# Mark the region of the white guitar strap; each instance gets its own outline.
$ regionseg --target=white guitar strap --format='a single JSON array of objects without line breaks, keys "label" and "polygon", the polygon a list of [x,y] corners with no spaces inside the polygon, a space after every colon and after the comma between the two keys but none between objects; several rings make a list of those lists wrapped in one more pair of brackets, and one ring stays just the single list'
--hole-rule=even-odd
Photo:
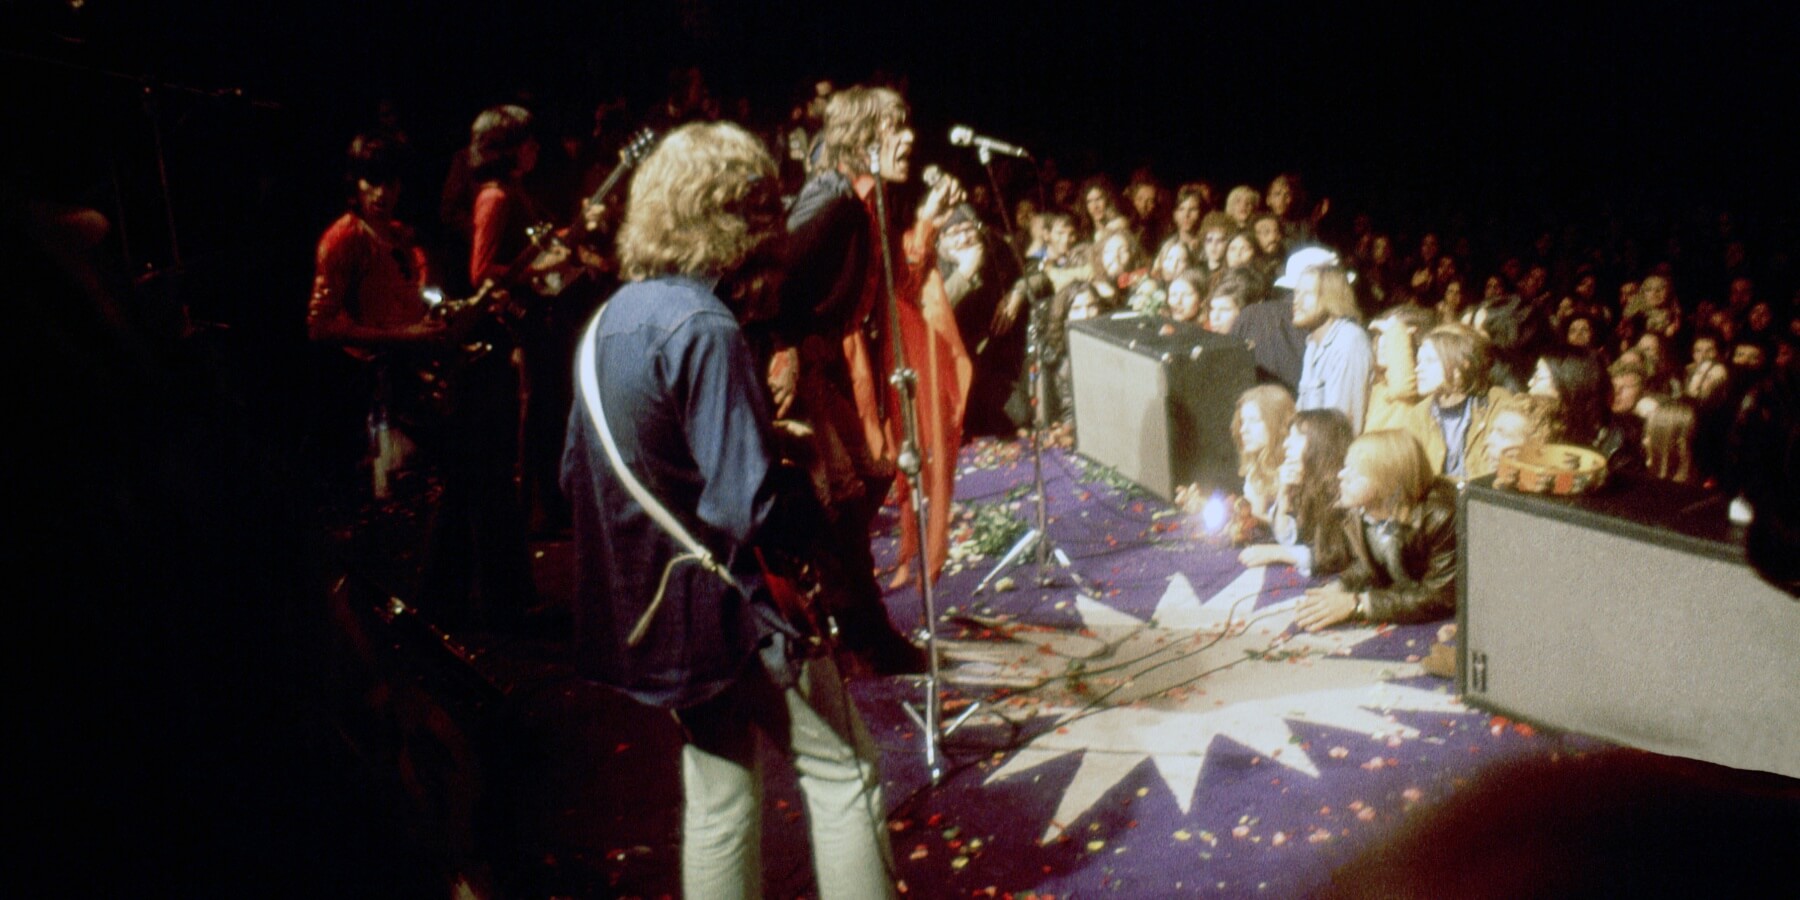
[{"label": "white guitar strap", "polygon": [[627,640],[628,646],[635,646],[642,641],[664,598],[671,573],[681,562],[694,561],[741,593],[747,593],[724,566],[720,565],[707,548],[692,536],[678,520],[646,488],[623,461],[607,423],[601,402],[596,363],[599,326],[609,304],[603,304],[587,330],[578,351],[576,367],[581,392],[615,473],[631,495],[659,526],[688,551],[676,556],[665,566],[656,594],[635,625]]}]

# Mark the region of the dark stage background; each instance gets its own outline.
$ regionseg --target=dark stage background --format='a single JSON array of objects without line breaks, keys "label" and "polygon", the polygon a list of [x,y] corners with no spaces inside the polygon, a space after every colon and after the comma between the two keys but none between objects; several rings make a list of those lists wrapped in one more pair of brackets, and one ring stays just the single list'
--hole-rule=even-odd
[{"label": "dark stage background", "polygon": [[[529,91],[552,127],[582,124],[596,100],[624,93],[638,112],[661,96],[672,66],[697,63],[726,105],[743,96],[760,116],[781,117],[818,76],[845,84],[883,73],[907,78],[927,156],[939,155],[946,126],[962,122],[1057,159],[1065,175],[1152,165],[1166,184],[1203,176],[1223,187],[1297,168],[1344,209],[1372,210],[1384,228],[1461,213],[1474,223],[1497,217],[1522,229],[1609,210],[1636,221],[1673,222],[1721,206],[1751,217],[1785,213],[1799,181],[1784,134],[1800,98],[1800,68],[1791,61],[1796,14],[1761,4],[1738,7],[1658,3],[1339,6],[1115,3],[1085,7],[929,2],[877,7],[817,2],[446,3],[326,0],[306,4],[53,2],[6,3],[6,89],[16,143],[44,144],[31,162],[63,191],[137,214],[135,259],[166,262],[166,224],[155,207],[150,122],[135,78],[176,87],[154,91],[184,253],[190,256],[292,232],[304,248],[337,207],[338,158],[349,134],[372,123],[378,100],[392,99],[426,166],[441,169],[480,107]],[[413,193],[434,200],[436,182],[413,186]]]}]

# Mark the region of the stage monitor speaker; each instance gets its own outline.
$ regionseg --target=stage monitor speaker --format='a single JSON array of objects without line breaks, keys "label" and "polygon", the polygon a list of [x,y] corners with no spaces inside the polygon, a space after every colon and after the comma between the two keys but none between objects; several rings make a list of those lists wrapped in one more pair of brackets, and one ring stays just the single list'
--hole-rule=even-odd
[{"label": "stage monitor speaker", "polygon": [[1071,360],[1078,451],[1106,465],[1167,500],[1178,487],[1192,482],[1234,492],[1242,489],[1230,427],[1236,399],[1254,384],[1252,357],[1244,341],[1208,332],[1197,325],[1133,316],[1072,322],[1067,335]]},{"label": "stage monitor speaker", "polygon": [[1800,777],[1800,601],[1764,583],[1743,560],[1740,532],[1726,522],[1726,497],[1659,482],[1610,485],[1600,497],[1556,498],[1496,490],[1485,481],[1469,485],[1461,499],[1459,557],[1460,687],[1471,706],[1660,753]]}]

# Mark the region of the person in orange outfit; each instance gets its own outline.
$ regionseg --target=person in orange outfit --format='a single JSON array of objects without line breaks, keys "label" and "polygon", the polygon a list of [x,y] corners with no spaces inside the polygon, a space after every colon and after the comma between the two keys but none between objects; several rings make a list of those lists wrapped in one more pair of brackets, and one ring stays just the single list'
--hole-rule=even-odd
[{"label": "person in orange outfit", "polygon": [[[813,431],[827,503],[835,515],[832,555],[842,561],[847,584],[832,605],[846,647],[867,657],[877,673],[917,670],[924,657],[888,624],[869,548],[868,527],[888,491],[904,430],[897,392],[886,381],[893,355],[876,188],[878,179],[894,185],[909,181],[913,140],[905,102],[894,90],[858,86],[835,92],[826,102],[821,168],[805,185],[791,208],[781,313],[769,329],[778,335],[769,373],[777,415],[804,419]],[[948,518],[963,402],[971,372],[935,264],[936,233],[963,194],[959,183],[946,176],[929,191],[912,224],[892,252],[902,351],[919,377],[920,449],[925,461],[923,480],[930,502],[927,542],[935,572],[947,555]],[[916,551],[918,536],[908,507],[902,539]]]}]

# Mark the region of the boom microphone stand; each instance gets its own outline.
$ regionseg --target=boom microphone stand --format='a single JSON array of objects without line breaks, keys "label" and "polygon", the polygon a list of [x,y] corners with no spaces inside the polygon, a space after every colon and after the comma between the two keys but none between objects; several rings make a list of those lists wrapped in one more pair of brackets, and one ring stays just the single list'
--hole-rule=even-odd
[{"label": "boom microphone stand", "polygon": [[[1047,408],[1042,357],[1042,346],[1046,323],[1041,320],[1048,315],[1043,298],[1027,296],[1031,314],[1027,326],[1030,361],[1029,374],[1033,411],[1030,439],[1034,481],[1035,513],[1034,526],[1025,533],[975,587],[971,596],[979,596],[998,575],[1019,560],[1026,550],[1036,548],[1037,585],[1050,588],[1055,582],[1052,560],[1068,574],[1071,581],[1079,590],[1090,590],[1065,552],[1054,544],[1048,533],[1047,498],[1043,476],[1042,453],[1042,437],[1047,425]],[[1013,229],[1006,210],[1006,202],[995,174],[989,147],[982,145],[977,148],[978,156],[993,188],[1003,226],[1010,236]],[[1009,239],[1006,244],[1017,260],[1021,273],[1027,266],[1015,243]],[[1021,289],[1028,291],[1029,280],[1021,278]]]},{"label": "boom microphone stand", "polygon": [[940,675],[934,590],[928,558],[926,497],[923,490],[916,392],[918,376],[907,364],[902,340],[898,303],[878,145],[869,148],[870,170],[874,178],[878,231],[889,315],[888,319],[894,366],[889,379],[900,399],[903,434],[895,465],[904,476],[913,499],[919,537],[917,553],[928,666],[924,677],[922,710],[908,703],[903,707],[924,734],[926,766],[931,784],[940,783],[944,769],[940,743],[975,711],[979,704],[971,704],[954,722],[944,727],[939,692]]}]

